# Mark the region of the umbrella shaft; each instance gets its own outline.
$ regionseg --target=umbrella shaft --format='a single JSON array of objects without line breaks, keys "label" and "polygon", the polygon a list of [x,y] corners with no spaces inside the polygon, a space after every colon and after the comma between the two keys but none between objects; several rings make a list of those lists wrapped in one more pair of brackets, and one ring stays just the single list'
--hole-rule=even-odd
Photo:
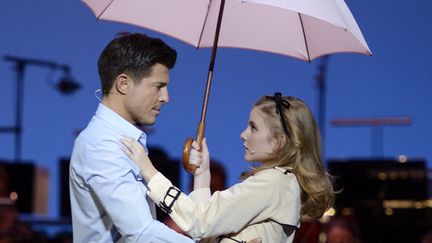
[{"label": "umbrella shaft", "polygon": [[214,65],[216,57],[218,42],[219,36],[222,20],[225,2],[225,0],[221,0],[221,2],[219,12],[215,34],[210,61],[208,75],[207,79],[206,86],[201,115],[200,123],[205,124],[206,113],[207,111],[208,102],[211,86],[212,79],[213,75]]},{"label": "umbrella shaft", "polygon": [[208,101],[210,93],[212,79],[213,73],[213,71],[209,71],[208,73],[208,77],[207,79],[205,92],[204,99],[202,107],[200,123],[205,123],[206,113],[207,111]]}]

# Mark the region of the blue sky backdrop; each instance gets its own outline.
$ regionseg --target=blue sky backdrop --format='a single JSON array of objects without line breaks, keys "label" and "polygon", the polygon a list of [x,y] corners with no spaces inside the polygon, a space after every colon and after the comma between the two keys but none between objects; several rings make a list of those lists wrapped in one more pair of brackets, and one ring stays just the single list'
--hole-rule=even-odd
[{"label": "blue sky backdrop", "polygon": [[[107,43],[120,31],[141,32],[162,38],[178,51],[178,62],[171,74],[170,93],[170,104],[164,108],[149,138],[149,145],[164,147],[171,158],[180,158],[184,140],[189,136],[195,136],[200,113],[210,54],[210,49],[198,50],[182,42],[148,30],[123,24],[96,20],[91,11],[81,1],[59,0],[44,0],[36,1],[15,0],[3,1],[0,10],[0,126],[12,126],[14,122],[16,75],[13,64],[3,60],[3,55],[10,55],[47,60],[70,65],[72,74],[82,85],[82,89],[66,97],[53,89],[53,82],[62,73],[36,66],[27,66],[25,72],[24,93],[22,158],[49,170],[50,176],[49,217],[57,217],[59,208],[59,159],[70,156],[77,131],[84,128],[92,116],[98,104],[93,92],[100,87],[96,63],[100,53]],[[327,70],[327,95],[325,141],[324,145],[326,162],[333,159],[371,158],[376,155],[374,136],[381,132],[367,126],[337,127],[329,123],[335,118],[373,118],[406,116],[412,118],[412,124],[407,126],[387,126],[382,128],[382,155],[387,158],[396,158],[400,155],[424,159],[432,167],[432,65],[430,59],[432,52],[432,2],[424,0],[409,1],[395,0],[390,2],[369,0],[355,1],[348,0],[347,4],[355,17],[373,53],[373,57],[355,54],[337,54],[329,58]],[[223,162],[229,169],[229,185],[238,182],[238,175],[250,165],[243,161],[243,151],[239,135],[246,125],[250,109],[260,96],[278,91],[301,98],[308,103],[314,113],[318,114],[318,91],[315,80],[320,59],[307,63],[285,56],[235,49],[219,49],[208,110],[206,134],[210,148],[211,156]],[[14,134],[2,133],[0,137],[0,159],[14,160]],[[187,187],[187,175],[182,171],[183,187]]]}]

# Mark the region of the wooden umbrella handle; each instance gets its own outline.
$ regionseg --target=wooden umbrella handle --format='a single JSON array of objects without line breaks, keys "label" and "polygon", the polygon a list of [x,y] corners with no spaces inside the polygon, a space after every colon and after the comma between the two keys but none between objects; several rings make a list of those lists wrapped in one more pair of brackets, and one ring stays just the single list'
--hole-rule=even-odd
[{"label": "wooden umbrella handle", "polygon": [[[203,104],[201,113],[201,117],[200,122],[198,128],[198,132],[196,140],[201,150],[201,142],[204,136],[205,124],[205,120],[208,102],[208,99],[210,91],[215,61],[217,50],[219,35],[224,10],[225,0],[220,0],[220,7],[215,31],[215,35],[213,43],[207,79]],[[185,170],[192,174],[193,174],[198,167],[189,163],[189,159],[190,155],[191,147],[193,140],[192,138],[188,138],[185,143],[184,146],[182,158]]]},{"label": "wooden umbrella handle", "polygon": [[[195,171],[199,166],[194,165],[190,163],[190,153],[193,141],[193,138],[189,137],[188,137],[185,142],[183,149],[182,160],[184,169],[188,172],[193,175]],[[203,137],[204,137],[205,123],[201,122],[200,122],[198,127],[198,131],[196,140],[201,150],[201,146]]]}]

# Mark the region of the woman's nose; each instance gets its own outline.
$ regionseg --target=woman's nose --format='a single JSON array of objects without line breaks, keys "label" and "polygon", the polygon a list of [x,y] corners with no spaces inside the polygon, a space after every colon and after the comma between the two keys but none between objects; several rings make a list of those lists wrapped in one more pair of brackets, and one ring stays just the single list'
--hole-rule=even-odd
[{"label": "woman's nose", "polygon": [[241,131],[240,137],[242,141],[246,141],[246,135],[245,137],[246,133],[246,131],[245,129],[242,133]]}]

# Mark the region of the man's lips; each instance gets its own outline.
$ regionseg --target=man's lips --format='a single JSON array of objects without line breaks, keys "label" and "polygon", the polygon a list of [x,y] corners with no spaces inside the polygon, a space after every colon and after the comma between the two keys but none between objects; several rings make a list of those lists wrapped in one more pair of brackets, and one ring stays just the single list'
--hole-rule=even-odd
[{"label": "man's lips", "polygon": [[158,115],[160,113],[161,109],[160,107],[156,107],[151,110],[155,111]]}]

